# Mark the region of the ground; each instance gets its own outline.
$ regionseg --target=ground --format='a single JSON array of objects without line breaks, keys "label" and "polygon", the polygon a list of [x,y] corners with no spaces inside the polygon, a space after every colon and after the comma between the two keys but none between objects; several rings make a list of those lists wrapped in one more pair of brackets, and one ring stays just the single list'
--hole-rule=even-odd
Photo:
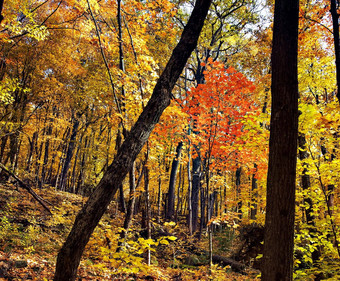
[{"label": "ground", "polygon": [[[222,267],[215,265],[210,269],[205,249],[207,249],[207,238],[203,237],[200,242],[186,235],[185,225],[171,223],[159,224],[153,221],[153,240],[147,240],[140,229],[139,217],[135,218],[129,237],[126,242],[126,251],[115,252],[124,216],[113,201],[88,244],[79,268],[79,280],[243,280],[257,280],[258,271],[251,271],[241,274],[233,272],[229,266]],[[0,184],[0,280],[53,280],[56,257],[59,250],[71,227],[76,214],[82,205],[86,202],[86,198],[68,193],[56,191],[52,188],[34,189],[40,196],[51,203],[50,207],[52,215],[48,214],[26,190],[19,189],[13,184]],[[214,246],[218,254],[231,254],[233,234],[223,230],[215,235]],[[146,250],[151,249],[151,265],[147,266],[145,262]]]}]

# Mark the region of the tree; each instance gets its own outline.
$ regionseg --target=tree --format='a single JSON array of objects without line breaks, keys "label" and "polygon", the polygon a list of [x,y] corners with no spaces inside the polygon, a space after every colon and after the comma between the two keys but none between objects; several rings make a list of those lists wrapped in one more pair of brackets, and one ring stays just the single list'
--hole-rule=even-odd
[{"label": "tree", "polygon": [[339,20],[338,7],[339,2],[335,0],[331,0],[331,9],[330,9],[332,17],[333,31],[334,46],[335,58],[336,71],[337,89],[337,95],[336,93],[339,103],[340,101],[340,95],[339,91],[340,83],[340,48],[339,27]]},{"label": "tree", "polygon": [[85,247],[94,229],[97,225],[118,188],[121,183],[132,166],[134,161],[144,145],[165,108],[170,104],[171,98],[171,92],[191,53],[196,46],[198,38],[211,3],[211,0],[197,0],[189,21],[184,29],[180,40],[173,52],[153,91],[151,98],[123,143],[119,149],[115,158],[107,170],[85,205],[77,216],[71,231],[58,255],[55,274],[54,281],[62,281],[75,280],[78,266]]},{"label": "tree", "polygon": [[266,281],[281,280],[292,280],[293,276],[294,219],[295,213],[295,188],[297,153],[298,123],[298,87],[297,64],[298,32],[299,0],[294,0],[275,0],[272,55],[272,106],[270,127],[269,158],[267,184],[267,201],[264,246],[264,262],[262,270],[262,280]]},{"label": "tree", "polygon": [[4,0],[0,0],[0,24],[1,22],[4,18],[2,14],[2,12]]},{"label": "tree", "polygon": [[176,149],[176,155],[172,162],[170,177],[168,193],[168,202],[167,206],[166,215],[165,215],[168,220],[172,220],[174,219],[175,211],[175,192],[176,176],[179,164],[181,153],[181,151],[183,146],[183,142],[179,142]]}]

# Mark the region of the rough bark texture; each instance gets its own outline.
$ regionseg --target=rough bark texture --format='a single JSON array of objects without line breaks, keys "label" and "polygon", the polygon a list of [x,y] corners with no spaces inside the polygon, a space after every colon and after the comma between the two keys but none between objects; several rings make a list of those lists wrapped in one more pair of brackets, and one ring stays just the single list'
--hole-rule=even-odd
[{"label": "rough bark texture", "polygon": [[119,185],[123,180],[156,124],[165,108],[170,104],[171,92],[191,53],[195,47],[210,5],[212,0],[197,0],[191,16],[186,26],[183,31],[182,35],[154,89],[153,93],[148,103],[122,145],[119,149],[113,162],[108,168],[100,182],[93,192],[85,205],[81,210],[77,216],[71,231],[60,251],[58,255],[55,274],[54,281],[70,281],[76,279],[77,271],[82,254],[87,243],[93,231],[107,208]]},{"label": "rough bark texture", "polygon": [[298,128],[298,101],[297,56],[298,22],[299,0],[275,0],[272,59],[272,105],[270,129],[268,176],[267,181],[267,198],[264,249],[264,263],[261,280],[266,281],[292,280],[293,266],[295,188]]}]

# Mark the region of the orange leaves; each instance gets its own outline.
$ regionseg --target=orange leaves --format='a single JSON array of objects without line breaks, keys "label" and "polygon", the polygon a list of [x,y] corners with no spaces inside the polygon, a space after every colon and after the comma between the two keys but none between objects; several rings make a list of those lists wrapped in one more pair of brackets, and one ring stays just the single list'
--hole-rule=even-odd
[{"label": "orange leaves", "polygon": [[255,90],[255,86],[243,74],[238,72],[232,67],[225,68],[225,65],[219,62],[214,62],[210,59],[206,65],[204,63],[201,65],[206,67],[205,76],[205,84],[201,84],[189,90],[187,99],[183,104],[183,109],[190,117],[195,134],[191,141],[195,144],[199,146],[202,154],[209,155],[217,161],[226,161],[233,157],[233,151],[237,151],[244,143],[243,135],[247,132],[244,125],[244,120],[257,111],[257,107],[251,97],[252,92]]}]

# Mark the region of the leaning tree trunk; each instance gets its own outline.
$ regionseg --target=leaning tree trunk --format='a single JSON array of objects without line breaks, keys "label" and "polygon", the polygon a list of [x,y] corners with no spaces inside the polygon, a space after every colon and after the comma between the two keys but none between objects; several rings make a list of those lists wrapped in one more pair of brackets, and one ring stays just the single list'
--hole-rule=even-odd
[{"label": "leaning tree trunk", "polygon": [[60,251],[58,255],[55,274],[54,281],[70,281],[76,279],[77,271],[83,251],[92,233],[106,210],[118,187],[122,182],[137,156],[141,150],[166,107],[169,106],[171,98],[171,92],[191,53],[195,47],[210,5],[212,0],[197,0],[195,6],[188,22],[183,31],[182,35],[156,85],[151,98],[123,143],[119,149],[116,156],[86,203],[77,216],[71,231]]},{"label": "leaning tree trunk", "polygon": [[267,198],[264,245],[264,262],[262,270],[262,281],[290,281],[293,277],[294,220],[295,212],[295,190],[298,130],[298,87],[297,64],[298,30],[299,0],[275,0],[272,58],[272,104],[270,128],[269,155],[267,186]]}]

